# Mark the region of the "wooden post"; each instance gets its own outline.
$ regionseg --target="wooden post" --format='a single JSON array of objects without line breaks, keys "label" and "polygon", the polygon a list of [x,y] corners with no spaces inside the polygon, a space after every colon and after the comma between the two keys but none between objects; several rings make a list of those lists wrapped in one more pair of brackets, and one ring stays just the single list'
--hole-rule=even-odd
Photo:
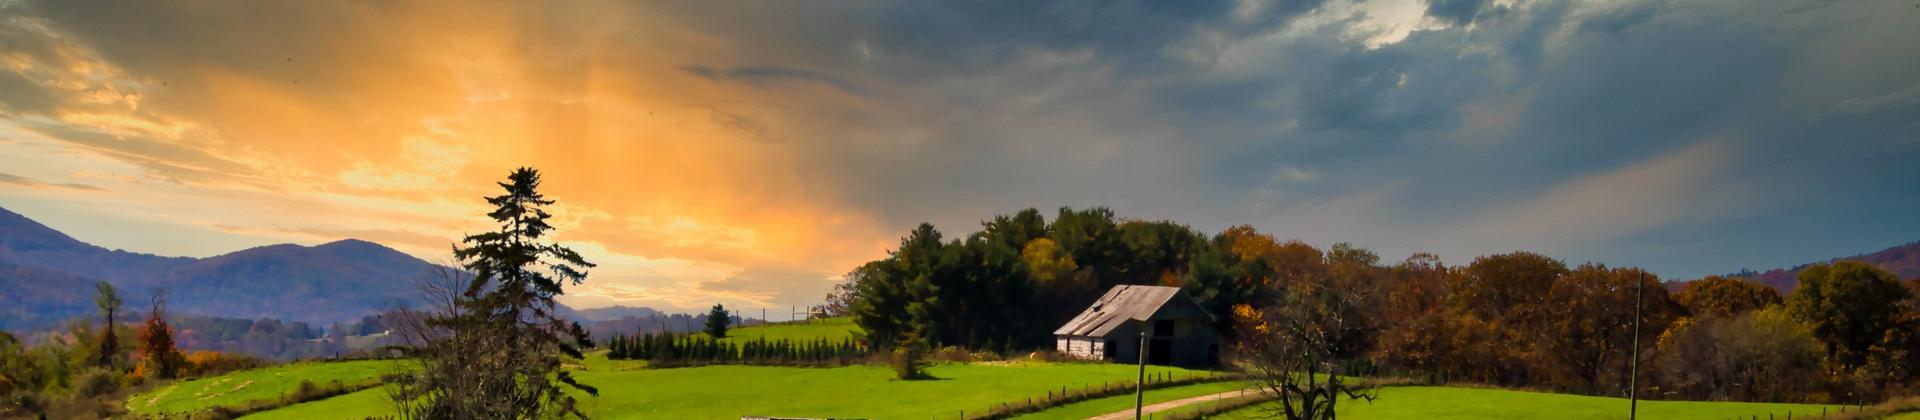
[{"label": "wooden post", "polygon": [[1135,420],[1141,420],[1142,418],[1145,375],[1144,370],[1147,357],[1147,335],[1144,330],[1139,333],[1139,354],[1137,362],[1138,365],[1136,387],[1136,401]]},{"label": "wooden post", "polygon": [[1637,379],[1639,359],[1639,341],[1642,312],[1642,304],[1644,292],[1645,275],[1643,271],[1636,279],[1636,290],[1635,313],[1633,323],[1633,328],[1630,370],[1631,368],[1629,385],[1630,407],[1629,420],[1637,419]]}]

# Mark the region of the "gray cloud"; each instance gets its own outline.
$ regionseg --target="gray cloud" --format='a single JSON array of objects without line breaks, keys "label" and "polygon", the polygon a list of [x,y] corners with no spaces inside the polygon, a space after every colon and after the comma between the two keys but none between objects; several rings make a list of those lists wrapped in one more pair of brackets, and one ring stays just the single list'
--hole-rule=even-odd
[{"label": "gray cloud", "polygon": [[1492,2],[1489,0],[1427,0],[1426,14],[1437,19],[1456,25],[1470,23],[1482,9]]},{"label": "gray cloud", "polygon": [[706,79],[732,81],[763,87],[779,83],[794,82],[817,84],[847,93],[860,96],[867,96],[866,90],[859,86],[824,72],[775,66],[750,66],[718,69],[695,65],[681,67],[684,71]]}]

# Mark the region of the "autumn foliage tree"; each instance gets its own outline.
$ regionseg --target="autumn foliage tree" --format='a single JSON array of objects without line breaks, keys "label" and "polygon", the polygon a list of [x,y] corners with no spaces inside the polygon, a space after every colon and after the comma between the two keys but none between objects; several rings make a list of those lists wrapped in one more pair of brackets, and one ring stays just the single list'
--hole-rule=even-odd
[{"label": "autumn foliage tree", "polygon": [[1543,370],[1559,378],[1556,383],[1570,385],[1578,392],[1624,394],[1628,367],[1632,360],[1636,305],[1641,305],[1641,328],[1649,332],[1639,344],[1644,350],[1654,342],[1653,334],[1664,330],[1671,321],[1684,315],[1684,310],[1670,299],[1655,276],[1637,269],[1613,268],[1595,264],[1584,264],[1554,281],[1538,310],[1536,331],[1551,332],[1539,335],[1534,351]]},{"label": "autumn foliage tree", "polygon": [[1694,316],[1717,316],[1728,317],[1782,303],[1783,299],[1780,293],[1770,287],[1754,282],[1741,279],[1718,276],[1708,276],[1701,279],[1689,282],[1674,296],[1675,300],[1688,308]]},{"label": "autumn foliage tree", "polygon": [[140,338],[144,346],[142,351],[144,356],[139,370],[143,376],[162,379],[171,379],[177,377],[185,367],[185,357],[176,349],[172,331],[165,318],[165,310],[164,293],[156,291],[153,296],[150,311]]},{"label": "autumn foliage tree", "polygon": [[1822,347],[1805,325],[1792,319],[1779,305],[1729,316],[1712,314],[1680,320],[1658,338],[1658,353],[1652,370],[1664,390],[1688,399],[1761,401],[1803,400],[1819,388]]}]

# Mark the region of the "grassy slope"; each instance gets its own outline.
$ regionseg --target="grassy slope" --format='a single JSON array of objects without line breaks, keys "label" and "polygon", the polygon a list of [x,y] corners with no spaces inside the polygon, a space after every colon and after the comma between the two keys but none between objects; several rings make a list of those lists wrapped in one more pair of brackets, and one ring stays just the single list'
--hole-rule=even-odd
[{"label": "grassy slope", "polygon": [[[1089,400],[1057,407],[1040,412],[1014,417],[1020,420],[1065,420],[1080,419],[1130,409],[1134,406],[1135,397],[1132,393],[1126,395]],[[1168,401],[1191,397],[1215,394],[1240,389],[1246,386],[1246,382],[1236,381],[1228,381],[1159,389],[1147,391],[1143,398],[1146,404]]]},{"label": "grassy slope", "polygon": [[848,317],[839,317],[793,323],[768,324],[737,328],[729,331],[725,341],[751,341],[762,338],[770,341],[781,340],[808,341],[824,338],[832,342],[838,342],[853,336],[858,327]]},{"label": "grassy slope", "polygon": [[[1092,364],[939,365],[930,369],[940,380],[903,382],[892,380],[891,370],[876,365],[835,368],[804,368],[729,366],[648,370],[594,356],[575,377],[601,389],[601,396],[582,398],[581,405],[590,416],[609,419],[635,418],[736,419],[744,415],[767,415],[801,417],[854,417],[878,419],[903,418],[919,419],[931,416],[957,416],[961,410],[980,412],[991,404],[1042,395],[1061,386],[1079,386],[1127,380],[1134,376],[1133,366]],[[383,403],[384,394],[376,389],[264,413],[261,418],[360,418],[374,413],[356,411],[370,402]],[[1186,376],[1197,372],[1166,368],[1151,368],[1150,372],[1174,371]]]},{"label": "grassy slope", "polygon": [[[1474,419],[1500,418],[1611,419],[1624,417],[1630,403],[1626,399],[1486,389],[1437,387],[1400,387],[1380,390],[1380,399],[1370,404],[1363,401],[1340,401],[1339,416],[1344,419]],[[1673,419],[1717,419],[1755,416],[1766,418],[1770,413],[1783,418],[1790,411],[1797,416],[1818,415],[1821,405],[1726,402],[1659,401],[1640,401],[1639,413],[1642,418]],[[1245,419],[1262,418],[1256,409],[1243,409],[1218,417],[1225,419]]]},{"label": "grassy slope", "polygon": [[211,377],[175,382],[129,397],[127,407],[135,414],[174,413],[198,411],[224,405],[237,405],[251,401],[279,398],[283,394],[293,391],[302,380],[311,380],[317,385],[326,385],[329,381],[338,380],[345,384],[360,384],[377,380],[378,376],[391,370],[397,361],[351,361],[334,363],[311,362],[283,365],[237,372]]},{"label": "grassy slope", "polygon": [[242,417],[249,420],[301,420],[319,418],[348,419],[361,419],[389,415],[392,411],[385,387],[380,387],[360,391],[323,400],[307,402],[286,407],[279,409]]}]

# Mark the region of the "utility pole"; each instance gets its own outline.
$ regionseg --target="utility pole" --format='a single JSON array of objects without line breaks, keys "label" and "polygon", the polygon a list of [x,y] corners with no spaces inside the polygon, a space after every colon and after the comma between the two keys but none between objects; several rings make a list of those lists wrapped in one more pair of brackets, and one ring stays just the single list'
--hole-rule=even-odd
[{"label": "utility pole", "polygon": [[1637,382],[1638,366],[1640,362],[1639,353],[1639,342],[1642,311],[1642,305],[1644,293],[1645,273],[1641,272],[1636,278],[1636,295],[1631,354],[1632,359],[1630,364],[1631,368],[1629,385],[1630,407],[1629,420],[1637,419]]},{"label": "utility pole", "polygon": [[1139,350],[1136,387],[1136,399],[1135,420],[1142,420],[1144,386],[1144,369],[1146,365],[1147,355],[1147,335],[1144,330],[1139,333]]}]

